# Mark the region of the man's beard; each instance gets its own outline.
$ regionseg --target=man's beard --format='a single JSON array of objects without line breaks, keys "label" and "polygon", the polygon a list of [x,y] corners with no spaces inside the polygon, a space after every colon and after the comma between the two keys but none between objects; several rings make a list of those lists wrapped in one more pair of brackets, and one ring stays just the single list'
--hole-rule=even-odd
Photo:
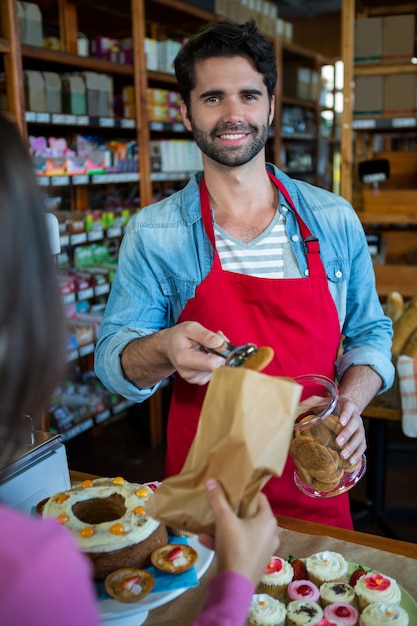
[{"label": "man's beard", "polygon": [[[214,161],[226,166],[233,167],[244,165],[253,159],[264,147],[268,139],[269,125],[256,126],[246,125],[245,126],[228,124],[229,125],[220,125],[216,128],[208,133],[203,131],[196,127],[190,118],[194,139],[202,152]],[[236,133],[250,133],[251,139],[244,146],[240,145],[233,147],[229,146],[225,147],[219,145],[215,143],[217,136],[221,134]]]}]

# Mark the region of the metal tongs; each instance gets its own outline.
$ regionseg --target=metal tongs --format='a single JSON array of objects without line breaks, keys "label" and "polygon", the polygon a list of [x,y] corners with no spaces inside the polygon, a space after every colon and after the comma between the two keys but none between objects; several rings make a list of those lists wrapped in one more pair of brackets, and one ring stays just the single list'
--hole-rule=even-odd
[{"label": "metal tongs", "polygon": [[225,341],[225,349],[214,349],[203,346],[201,348],[202,351],[208,352],[222,357],[226,359],[225,365],[229,367],[239,367],[243,365],[245,361],[258,352],[258,348],[254,343],[249,343],[238,346],[234,345],[229,342]]}]

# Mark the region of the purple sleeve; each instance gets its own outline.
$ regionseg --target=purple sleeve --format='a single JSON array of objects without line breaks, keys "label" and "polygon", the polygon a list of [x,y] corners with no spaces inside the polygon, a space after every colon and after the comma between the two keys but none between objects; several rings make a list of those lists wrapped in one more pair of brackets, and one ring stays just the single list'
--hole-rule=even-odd
[{"label": "purple sleeve", "polygon": [[90,563],[78,550],[71,534],[54,521],[32,518],[0,507],[0,623],[9,626],[20,626],[27,623],[33,626],[48,626],[56,623],[62,626],[73,626],[77,624],[84,626],[99,626],[100,618],[92,580]]},{"label": "purple sleeve", "polygon": [[193,620],[191,626],[214,626],[243,626],[245,623],[254,591],[254,586],[247,578],[235,572],[227,571],[218,574],[208,583],[208,596],[202,611],[198,617]]}]

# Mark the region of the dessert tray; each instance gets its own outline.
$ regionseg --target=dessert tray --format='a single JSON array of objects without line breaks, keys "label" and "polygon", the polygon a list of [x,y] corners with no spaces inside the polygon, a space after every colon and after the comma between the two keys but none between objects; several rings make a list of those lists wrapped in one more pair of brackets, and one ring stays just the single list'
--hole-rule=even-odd
[{"label": "dessert tray", "polygon": [[[400,606],[408,613],[409,617],[409,626],[417,626],[417,603],[409,593],[400,585],[399,585],[401,592],[401,599]],[[348,568],[347,581],[348,581],[352,573],[360,566],[364,568],[367,572],[377,572],[382,575],[387,574],[383,572],[362,564],[358,565],[357,563],[348,562]],[[303,560],[305,563],[305,557]]]},{"label": "dessert tray", "polygon": [[[99,608],[101,623],[113,626],[138,626],[144,623],[148,615],[149,611],[165,604],[171,601],[184,593],[188,587],[183,587],[160,592],[153,592],[137,602],[128,604],[120,602],[106,595],[99,597]],[[199,542],[197,537],[190,537],[187,542],[198,552],[198,558],[194,566],[198,581],[204,575],[211,563],[214,555],[214,552],[206,548]]]}]

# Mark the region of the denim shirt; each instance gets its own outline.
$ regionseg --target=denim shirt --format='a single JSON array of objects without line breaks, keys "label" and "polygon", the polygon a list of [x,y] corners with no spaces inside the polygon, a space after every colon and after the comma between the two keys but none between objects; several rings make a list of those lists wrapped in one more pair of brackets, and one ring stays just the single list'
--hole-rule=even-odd
[{"label": "denim shirt", "polygon": [[[184,188],[166,199],[144,208],[130,219],[120,248],[118,266],[100,329],[95,354],[95,372],[108,389],[136,402],[144,401],[156,390],[160,383],[151,388],[138,389],[124,377],[120,362],[120,355],[127,344],[138,338],[175,325],[188,300],[193,297],[197,287],[211,271],[214,251],[202,224],[199,193],[200,172],[194,176]],[[344,199],[330,192],[290,178],[270,163],[266,165],[286,187],[298,212],[320,244],[321,257],[326,271],[329,288],[338,312],[341,332],[344,336],[343,355],[337,362],[337,376],[339,380],[351,365],[368,365],[378,373],[383,382],[380,394],[392,385],[394,374],[391,356],[392,322],[384,315],[375,287],[375,278],[370,255],[362,226],[352,206]],[[293,210],[284,204],[280,204],[280,211],[286,216],[286,230],[302,275],[308,277],[308,272],[304,246]]]}]

